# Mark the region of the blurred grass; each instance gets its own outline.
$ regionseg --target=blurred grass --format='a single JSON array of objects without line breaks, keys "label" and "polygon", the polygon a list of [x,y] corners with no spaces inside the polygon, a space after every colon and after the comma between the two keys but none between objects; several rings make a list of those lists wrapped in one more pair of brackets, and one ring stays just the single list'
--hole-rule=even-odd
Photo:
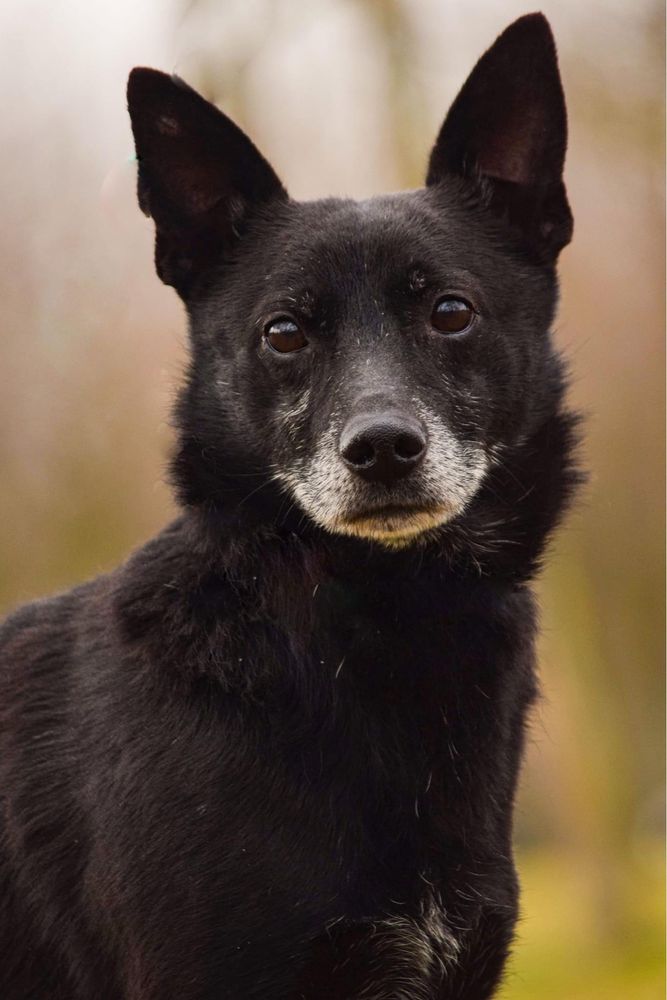
[{"label": "blurred grass", "polygon": [[517,859],[523,888],[522,915],[514,952],[499,1000],[626,1000],[661,1000],[665,995],[664,943],[665,935],[664,891],[665,877],[664,845],[656,838],[636,846],[620,867],[609,874],[616,894],[620,877],[621,906],[610,908],[609,920],[600,921],[596,897],[599,887],[595,885],[598,875],[581,859],[574,863],[572,853],[541,849],[522,852]]}]

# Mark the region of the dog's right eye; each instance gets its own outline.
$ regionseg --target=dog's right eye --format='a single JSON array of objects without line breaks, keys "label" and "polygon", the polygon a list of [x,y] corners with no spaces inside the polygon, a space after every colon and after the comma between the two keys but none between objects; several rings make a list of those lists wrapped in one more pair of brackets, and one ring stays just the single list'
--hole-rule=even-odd
[{"label": "dog's right eye", "polygon": [[308,341],[302,329],[291,319],[283,317],[271,321],[265,328],[264,335],[267,342],[272,349],[280,353],[288,353],[301,350],[308,345]]}]

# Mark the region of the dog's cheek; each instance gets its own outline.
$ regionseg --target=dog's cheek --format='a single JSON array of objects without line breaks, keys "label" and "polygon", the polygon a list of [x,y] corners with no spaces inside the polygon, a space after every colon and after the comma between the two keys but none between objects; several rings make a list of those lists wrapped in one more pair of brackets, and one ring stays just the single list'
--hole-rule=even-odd
[{"label": "dog's cheek", "polygon": [[520,324],[506,328],[489,324],[477,340],[475,353],[465,360],[452,380],[451,420],[453,429],[460,439],[490,447],[508,433],[512,436],[515,427],[522,425],[526,399],[531,387],[526,385],[526,373],[529,368],[530,347],[527,343]]},{"label": "dog's cheek", "polygon": [[548,338],[544,336],[536,337],[534,330],[529,329],[519,320],[514,328],[505,332],[502,345],[494,354],[491,367],[487,370],[488,397],[493,403],[489,428],[489,443],[509,444],[530,430],[534,411],[539,405],[539,395],[544,388],[545,370],[549,363],[550,349]]},{"label": "dog's cheek", "polygon": [[338,432],[336,421],[334,417],[327,430],[321,431],[316,420],[308,426],[308,432],[299,443],[285,458],[281,467],[281,478],[303,510],[315,521],[325,527],[342,514],[351,500],[354,489],[349,474],[340,461],[337,448]]},{"label": "dog's cheek", "polygon": [[429,437],[433,440],[442,438],[445,433],[465,445],[484,448],[493,440],[492,426],[496,402],[488,373],[469,365],[454,371],[451,366],[443,371],[438,371],[411,399],[418,413],[425,410],[431,415],[426,422],[427,429],[433,421],[435,425],[433,432],[429,429]]}]

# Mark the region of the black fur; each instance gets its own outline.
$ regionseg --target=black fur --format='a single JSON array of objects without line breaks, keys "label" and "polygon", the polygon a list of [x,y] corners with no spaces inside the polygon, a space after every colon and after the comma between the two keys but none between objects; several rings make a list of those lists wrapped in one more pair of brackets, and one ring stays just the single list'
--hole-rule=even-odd
[{"label": "black fur", "polygon": [[[555,257],[572,232],[562,181],[566,117],[551,34],[540,14],[514,23],[483,58],[455,103],[433,151],[425,190],[366,201],[291,202],[273,171],[239,129],[181,82],[150,70],[134,70],[128,92],[138,154],[140,205],[155,219],[157,271],[182,294],[190,320],[192,362],[176,409],[179,440],[172,471],[183,514],[114,573],[14,613],[0,632],[2,692],[0,858],[0,996],[5,1000],[401,1000],[483,1000],[495,992],[511,940],[518,904],[511,841],[512,808],[528,709],[535,696],[533,579],[546,543],[578,479],[571,460],[576,422],[563,405],[564,374],[549,333],[556,303]],[[458,514],[399,547],[325,530],[292,489],[331,427],[371,399],[406,410],[418,398],[456,437],[489,458],[485,474]],[[452,289],[475,304],[478,316],[469,334],[447,338],[429,326],[434,299]],[[261,335],[271,317],[287,312],[308,331],[308,350],[277,356]]]}]

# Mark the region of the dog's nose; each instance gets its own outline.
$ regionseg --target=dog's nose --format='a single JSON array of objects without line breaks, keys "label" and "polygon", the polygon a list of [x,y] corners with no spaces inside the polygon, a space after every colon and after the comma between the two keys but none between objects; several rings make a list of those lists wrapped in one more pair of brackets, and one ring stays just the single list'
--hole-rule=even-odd
[{"label": "dog's nose", "polygon": [[387,412],[379,414],[367,414],[354,416],[346,424],[341,435],[339,447],[340,455],[349,469],[368,481],[390,484],[404,477],[414,470],[424,457],[427,445],[426,434],[420,422],[409,415],[396,412]]}]

